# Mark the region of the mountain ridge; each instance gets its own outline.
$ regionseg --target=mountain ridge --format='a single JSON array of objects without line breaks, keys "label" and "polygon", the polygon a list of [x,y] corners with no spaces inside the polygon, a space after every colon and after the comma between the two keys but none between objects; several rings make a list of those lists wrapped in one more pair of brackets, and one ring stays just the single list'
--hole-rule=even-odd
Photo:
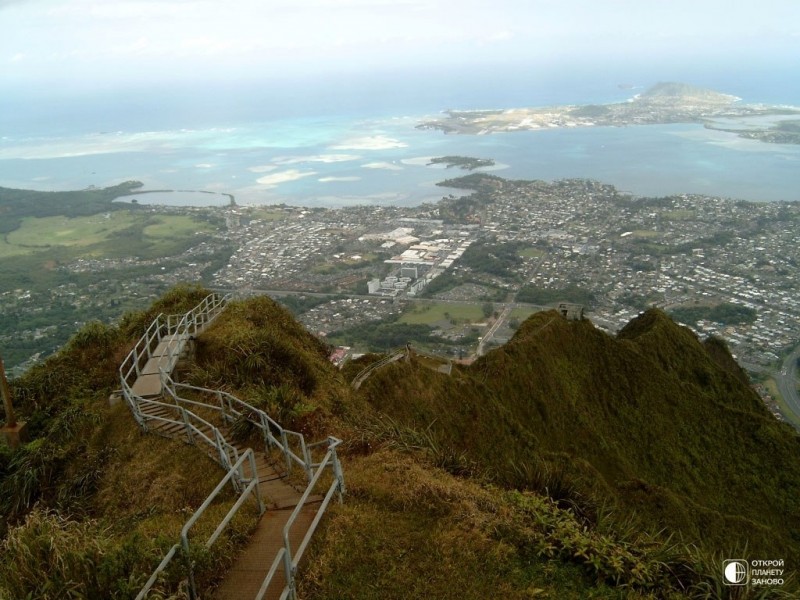
[{"label": "mountain ridge", "polygon": [[[369,355],[339,371],[328,362],[326,346],[296,323],[287,310],[265,297],[233,303],[196,342],[196,356],[179,370],[188,381],[210,382],[243,397],[303,432],[330,431],[345,440],[340,453],[349,492],[342,506],[332,506],[314,537],[308,567],[300,572],[300,590],[307,598],[483,598],[492,593],[511,598],[722,598],[718,557],[784,558],[791,567],[800,555],[798,436],[771,416],[745,382],[722,341],[702,341],[658,310],[644,312],[614,337],[598,329],[588,320],[568,321],[552,310],[527,318],[510,341],[469,366],[455,366],[450,376],[432,370],[412,356],[377,370],[357,392],[346,385],[352,373],[380,357]],[[131,435],[142,438],[124,406],[106,408],[105,397],[114,388],[117,363],[155,314],[181,312],[205,294],[199,287],[174,289],[146,312],[128,315],[117,328],[95,324],[84,329],[57,355],[12,384],[23,415],[31,421],[34,440],[19,452],[0,456],[0,506],[9,527],[5,533],[6,567],[0,567],[0,590],[43,589],[60,574],[58,563],[43,579],[9,540],[43,543],[51,532],[41,524],[54,515],[55,538],[109,573],[135,583],[152,570],[153,541],[142,537],[164,523],[179,528],[184,514],[173,507],[180,498],[202,499],[196,484],[164,471],[175,498],[148,492],[154,503],[149,513],[128,497],[137,477]],[[148,472],[154,472],[159,456],[185,457],[213,488],[214,471],[161,439],[148,459]],[[81,571],[69,574],[88,596],[126,598],[131,595]],[[788,578],[786,588],[769,590],[764,597],[787,598],[797,587]],[[228,563],[237,546],[233,543],[219,560]],[[55,560],[51,547],[37,563]],[[103,530],[102,549],[90,542]],[[211,581],[220,575],[212,569],[203,573]]]}]

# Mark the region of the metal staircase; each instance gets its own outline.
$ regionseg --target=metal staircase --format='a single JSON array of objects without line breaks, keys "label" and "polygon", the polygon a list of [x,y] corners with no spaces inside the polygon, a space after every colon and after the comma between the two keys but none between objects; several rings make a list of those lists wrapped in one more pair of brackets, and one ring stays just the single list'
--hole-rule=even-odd
[{"label": "metal staircase", "polygon": [[[246,501],[253,497],[260,517],[253,540],[230,570],[217,591],[216,597],[223,599],[296,599],[295,578],[300,561],[314,531],[334,495],[341,501],[345,490],[342,470],[335,450],[342,441],[332,437],[314,444],[307,444],[302,434],[285,429],[263,411],[225,392],[174,382],[172,374],[189,341],[201,333],[224,309],[229,297],[211,294],[185,315],[158,315],[120,366],[122,394],[141,430],[188,442],[207,454],[223,468],[225,474],[216,488],[183,527],[180,541],[171,548],[139,594],[137,600],[146,598],[168,564],[177,556],[186,564],[188,595],[193,599],[197,597],[190,547],[190,529],[221,491],[230,483],[239,497],[204,545],[210,548]],[[258,452],[249,447],[230,441],[230,424],[241,419],[248,421],[259,433],[264,445]],[[294,466],[302,467],[308,483],[302,493],[283,481]],[[332,481],[324,494],[314,495],[325,472],[332,473]],[[280,471],[267,460],[270,454],[282,455],[285,468]],[[262,560],[267,554],[275,557],[269,565]],[[270,515],[270,511],[280,511],[280,516]]]}]

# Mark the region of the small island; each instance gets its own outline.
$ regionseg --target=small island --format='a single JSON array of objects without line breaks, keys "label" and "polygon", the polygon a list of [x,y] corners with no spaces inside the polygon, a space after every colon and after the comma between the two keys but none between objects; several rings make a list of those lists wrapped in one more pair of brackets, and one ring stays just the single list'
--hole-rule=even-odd
[{"label": "small island", "polygon": [[463,170],[467,170],[471,171],[475,169],[494,166],[495,164],[494,160],[460,156],[432,157],[427,166],[433,165],[444,164],[448,168],[457,167]]},{"label": "small island", "polygon": [[[741,137],[773,143],[800,143],[800,137],[796,130],[800,108],[757,104],[744,104],[735,96],[680,83],[660,83],[624,102],[607,104],[573,105],[495,110],[447,110],[442,118],[421,122],[416,127],[420,129],[437,129],[446,133],[478,135],[514,131],[599,126],[624,126],[656,124],[699,123],[709,128],[735,133]],[[767,125],[757,125],[735,130],[721,126],[715,121],[725,119],[745,119],[757,117],[786,115],[788,119]]]}]

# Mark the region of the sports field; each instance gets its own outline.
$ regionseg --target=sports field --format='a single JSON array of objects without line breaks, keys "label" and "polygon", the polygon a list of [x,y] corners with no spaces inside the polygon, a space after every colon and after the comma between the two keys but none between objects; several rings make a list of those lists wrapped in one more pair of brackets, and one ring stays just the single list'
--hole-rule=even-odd
[{"label": "sports field", "polygon": [[461,322],[480,322],[485,320],[480,304],[434,302],[430,303],[415,303],[412,308],[404,313],[400,319],[400,323],[432,325],[442,320],[447,321],[455,319]]},{"label": "sports field", "polygon": [[521,257],[526,258],[539,258],[547,254],[542,250],[538,249],[534,247],[528,247],[521,249],[518,253]]}]

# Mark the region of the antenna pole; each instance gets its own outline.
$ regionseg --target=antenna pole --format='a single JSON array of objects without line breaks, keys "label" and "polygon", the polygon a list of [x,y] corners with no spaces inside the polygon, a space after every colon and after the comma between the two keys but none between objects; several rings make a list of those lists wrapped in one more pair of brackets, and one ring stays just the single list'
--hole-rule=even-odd
[{"label": "antenna pole", "polygon": [[0,356],[0,392],[1,392],[6,415],[6,428],[12,428],[16,427],[17,423],[16,417],[12,405],[10,388],[7,380],[2,356]]}]

